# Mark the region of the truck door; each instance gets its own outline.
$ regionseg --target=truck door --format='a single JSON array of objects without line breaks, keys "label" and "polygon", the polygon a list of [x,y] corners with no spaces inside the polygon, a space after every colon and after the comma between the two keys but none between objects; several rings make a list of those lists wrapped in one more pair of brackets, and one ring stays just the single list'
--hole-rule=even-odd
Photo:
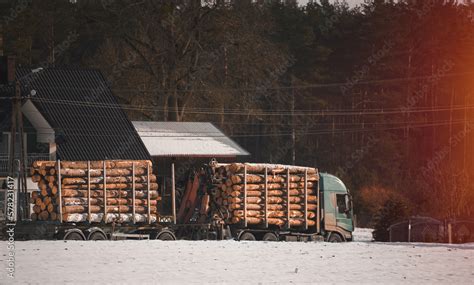
[{"label": "truck door", "polygon": [[352,205],[350,197],[348,194],[338,194],[337,192],[336,197],[336,226],[344,229],[351,232],[353,231],[352,209]]}]

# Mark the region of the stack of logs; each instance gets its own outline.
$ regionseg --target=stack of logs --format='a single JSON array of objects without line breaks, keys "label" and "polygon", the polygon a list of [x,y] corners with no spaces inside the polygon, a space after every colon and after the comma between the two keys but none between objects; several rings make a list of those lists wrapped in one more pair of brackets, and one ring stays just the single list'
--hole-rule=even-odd
[{"label": "stack of logs", "polygon": [[[267,225],[275,225],[281,227],[300,227],[305,226],[305,212],[307,217],[306,226],[312,226],[316,225],[318,196],[317,197],[319,176],[317,169],[303,167],[269,164],[234,163],[230,164],[213,164],[213,186],[211,193],[215,202],[228,213],[227,222],[231,224],[245,222],[249,225]],[[267,214],[267,221],[265,221],[265,207]],[[244,204],[244,196],[248,197]]]},{"label": "stack of logs", "polygon": [[[32,191],[31,201],[34,205],[31,220],[61,220],[60,213],[62,213],[62,222],[140,222],[157,222],[157,217],[158,185],[156,181],[156,176],[152,174],[152,165],[150,161],[115,160],[117,161],[63,161],[59,162],[53,161],[37,161],[33,163],[31,174],[33,182],[37,182],[39,191]],[[135,207],[132,206],[135,200]]]}]

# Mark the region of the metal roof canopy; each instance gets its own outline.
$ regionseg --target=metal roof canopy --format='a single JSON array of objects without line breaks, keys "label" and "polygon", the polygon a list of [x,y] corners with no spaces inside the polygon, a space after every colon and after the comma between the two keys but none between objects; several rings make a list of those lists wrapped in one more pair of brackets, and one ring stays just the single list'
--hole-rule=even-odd
[{"label": "metal roof canopy", "polygon": [[207,122],[167,122],[145,121],[132,121],[133,124],[151,156],[160,157],[232,157],[244,155],[249,155],[249,153],[228,137],[211,123]]}]

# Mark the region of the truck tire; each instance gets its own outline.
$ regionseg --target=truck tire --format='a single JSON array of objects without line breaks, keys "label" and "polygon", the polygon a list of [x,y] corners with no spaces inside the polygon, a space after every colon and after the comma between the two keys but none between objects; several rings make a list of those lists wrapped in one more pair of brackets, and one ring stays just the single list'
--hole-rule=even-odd
[{"label": "truck tire", "polygon": [[105,234],[99,231],[94,231],[96,232],[91,233],[88,238],[88,240],[92,240],[96,241],[103,240],[107,240],[107,237],[104,235]]},{"label": "truck tire", "polygon": [[159,234],[157,238],[157,240],[167,241],[174,240],[172,241],[176,240],[176,239],[173,234],[169,233],[170,232],[166,232]]},{"label": "truck tire", "polygon": [[337,233],[331,233],[329,238],[328,241],[328,242],[335,243],[339,243],[344,242],[343,238]]},{"label": "truck tire", "polygon": [[246,232],[244,233],[240,236],[239,241],[256,241],[256,237],[251,233],[250,232]]},{"label": "truck tire", "polygon": [[65,237],[64,235],[64,240],[84,240],[84,238],[80,233],[73,231],[72,232],[66,233]]},{"label": "truck tire", "polygon": [[278,241],[278,238],[276,234],[274,233],[267,233],[263,236],[262,240],[265,241]]}]

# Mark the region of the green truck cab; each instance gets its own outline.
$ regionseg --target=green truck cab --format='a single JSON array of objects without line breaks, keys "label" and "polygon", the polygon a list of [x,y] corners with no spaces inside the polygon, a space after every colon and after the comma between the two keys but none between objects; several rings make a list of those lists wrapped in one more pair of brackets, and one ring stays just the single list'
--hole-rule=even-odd
[{"label": "green truck cab", "polygon": [[352,241],[352,233],[354,229],[352,199],[348,190],[342,181],[335,176],[321,172],[320,177],[320,185],[321,207],[322,212],[321,219],[321,234],[324,235],[326,240],[332,242]]}]

